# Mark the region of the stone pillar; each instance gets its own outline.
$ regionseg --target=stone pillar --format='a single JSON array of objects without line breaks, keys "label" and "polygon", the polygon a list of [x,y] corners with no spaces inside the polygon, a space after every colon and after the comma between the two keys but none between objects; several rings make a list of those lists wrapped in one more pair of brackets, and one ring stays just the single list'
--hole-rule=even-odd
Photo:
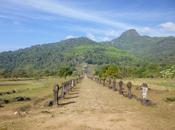
[{"label": "stone pillar", "polygon": [[100,77],[100,85],[102,83],[102,79]]},{"label": "stone pillar", "polygon": [[61,97],[64,98],[65,92],[65,83],[62,83],[61,92]]},{"label": "stone pillar", "polygon": [[105,86],[105,79],[103,79],[103,86]]},{"label": "stone pillar", "polygon": [[65,96],[68,91],[69,84],[67,80],[65,86]]},{"label": "stone pillar", "polygon": [[146,104],[147,97],[148,89],[148,85],[145,83],[144,82],[141,86],[141,90],[142,102],[144,104]]},{"label": "stone pillar", "polygon": [[119,84],[119,94],[123,94],[123,81],[120,81]]},{"label": "stone pillar", "polygon": [[67,81],[67,93],[68,93],[70,85],[70,81]]},{"label": "stone pillar", "polygon": [[108,88],[111,89],[111,79],[109,79],[109,81]]},{"label": "stone pillar", "polygon": [[112,87],[114,91],[117,91],[116,84],[116,80],[114,78],[113,82],[113,86]]},{"label": "stone pillar", "polygon": [[58,96],[59,88],[58,84],[55,84],[53,88],[53,101],[55,105],[58,105]]},{"label": "stone pillar", "polygon": [[132,97],[132,91],[131,93],[132,83],[130,82],[127,83],[128,93],[128,98],[131,99]]},{"label": "stone pillar", "polygon": [[71,83],[71,88],[75,87],[74,86],[74,80],[72,80]]},{"label": "stone pillar", "polygon": [[105,87],[109,86],[108,85],[108,79],[106,77],[105,82]]}]

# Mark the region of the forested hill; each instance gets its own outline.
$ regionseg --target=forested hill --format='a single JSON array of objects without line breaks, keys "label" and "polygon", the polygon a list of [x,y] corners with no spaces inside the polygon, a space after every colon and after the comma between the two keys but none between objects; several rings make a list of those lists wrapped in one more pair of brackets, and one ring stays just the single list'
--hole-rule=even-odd
[{"label": "forested hill", "polygon": [[120,37],[113,40],[110,42],[113,43],[117,47],[121,49],[129,52],[136,55],[137,56],[142,58],[143,59],[148,59],[152,61],[152,62],[170,64],[168,63],[175,64],[175,37],[157,37],[141,36],[136,30],[132,29],[122,33],[122,34]]},{"label": "forested hill", "polygon": [[[136,30],[132,29],[123,33],[120,37],[108,42],[99,43],[85,37],[66,39],[68,40],[63,40],[59,42],[40,45],[33,46],[28,48],[5,52],[0,53],[0,75],[6,76],[25,75],[31,76],[37,73],[45,75],[52,75],[56,74],[61,66],[70,66],[74,67],[83,63],[91,64],[95,65],[114,64],[119,66],[126,67],[130,66],[138,68],[138,66],[144,66],[148,63],[161,65],[171,65],[175,64],[175,37],[156,37],[142,36],[138,34]],[[150,68],[161,68],[156,66]]]},{"label": "forested hill", "polygon": [[56,43],[52,43],[43,45],[38,45],[30,47],[31,48],[22,49],[15,51],[4,52],[0,53],[0,61],[1,74],[6,75],[17,75],[23,73],[29,75],[38,72],[46,74],[54,74],[58,72],[59,67],[67,65],[71,66],[75,66],[82,63],[92,64],[96,64],[100,65],[105,64],[116,64],[120,65],[125,64],[132,64],[137,62],[139,60],[133,55],[128,53],[128,52],[118,49],[115,47],[110,45],[104,44],[100,44],[89,39],[84,37],[79,37],[81,38],[74,38],[61,41]]}]

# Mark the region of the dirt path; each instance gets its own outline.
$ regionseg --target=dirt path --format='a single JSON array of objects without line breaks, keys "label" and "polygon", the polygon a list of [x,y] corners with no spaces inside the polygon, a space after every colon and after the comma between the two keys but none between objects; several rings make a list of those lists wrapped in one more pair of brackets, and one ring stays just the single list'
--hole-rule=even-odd
[{"label": "dirt path", "polygon": [[[146,108],[138,103],[138,102],[134,100],[130,100],[107,88],[102,86],[91,80],[86,78],[71,92],[70,92],[68,96],[64,100],[59,103],[62,104],[58,107],[50,108],[43,108],[39,110],[33,111],[27,116],[23,118],[18,118],[17,120],[9,122],[13,125],[8,126],[9,129],[13,127],[14,128],[19,128],[20,130],[24,129],[41,130],[166,130],[172,130],[175,128],[167,128],[166,125],[168,125],[165,119],[170,117],[164,117],[164,120],[158,118],[161,117],[154,117],[157,110],[151,110],[155,108]],[[149,111],[153,111],[153,115],[149,114],[148,115]],[[169,122],[170,124],[174,122]]]}]

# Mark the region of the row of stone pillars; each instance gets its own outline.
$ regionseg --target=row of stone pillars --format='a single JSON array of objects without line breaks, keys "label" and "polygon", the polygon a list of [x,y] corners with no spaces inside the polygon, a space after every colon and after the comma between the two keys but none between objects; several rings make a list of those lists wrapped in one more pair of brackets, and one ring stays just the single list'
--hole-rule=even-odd
[{"label": "row of stone pillars", "polygon": [[135,95],[132,93],[132,88],[133,86],[131,82],[128,82],[126,85],[126,87],[127,89],[124,88],[124,83],[123,81],[119,81],[118,84],[118,86],[116,80],[114,79],[102,79],[97,77],[87,76],[91,79],[104,86],[109,87],[107,88],[111,89],[115,91],[118,91],[120,95],[122,95],[129,98],[130,99],[134,98],[133,97],[139,101],[144,105],[148,105],[152,104],[151,100],[147,99],[148,89],[148,85],[145,83],[141,84],[140,89],[141,97],[139,98]]},{"label": "row of stone pillars", "polygon": [[59,99],[63,99],[64,98],[66,94],[68,94],[71,89],[72,91],[72,87],[73,89],[83,78],[84,77],[80,77],[78,78],[66,81],[61,84],[61,86],[60,86],[57,84],[54,85],[53,90],[53,104],[55,105],[59,105]]}]

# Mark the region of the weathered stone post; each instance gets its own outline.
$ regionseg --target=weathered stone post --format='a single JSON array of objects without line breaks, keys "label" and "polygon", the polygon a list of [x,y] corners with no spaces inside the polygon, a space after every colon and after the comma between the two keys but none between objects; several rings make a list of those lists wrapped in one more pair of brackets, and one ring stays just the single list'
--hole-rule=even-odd
[{"label": "weathered stone post", "polygon": [[116,85],[116,81],[117,80],[113,79],[113,86],[112,87],[114,91],[117,91]]},{"label": "weathered stone post", "polygon": [[142,101],[143,104],[146,104],[147,97],[148,89],[148,85],[145,83],[144,82],[141,86],[141,89]]},{"label": "weathered stone post", "polygon": [[76,79],[74,79],[74,86],[76,86],[77,82],[76,84]]},{"label": "weathered stone post", "polygon": [[103,86],[105,86],[105,79],[103,79]]},{"label": "weathered stone post", "polygon": [[100,85],[102,83],[102,79],[100,77],[100,83],[99,81]]},{"label": "weathered stone post", "polygon": [[61,98],[64,98],[65,90],[65,83],[62,83],[61,88]]},{"label": "weathered stone post", "polygon": [[71,83],[72,85],[72,80],[70,80],[69,83],[69,92],[72,86]]},{"label": "weathered stone post", "polygon": [[66,81],[65,88],[65,96],[67,94],[69,85],[68,81]]},{"label": "weathered stone post", "polygon": [[76,86],[76,79],[73,79],[74,83],[74,86]]},{"label": "weathered stone post", "polygon": [[53,88],[53,103],[56,105],[58,105],[58,99],[59,85],[57,84],[55,84]]},{"label": "weathered stone post", "polygon": [[111,89],[111,77],[109,80],[108,88]]},{"label": "weathered stone post", "polygon": [[74,85],[74,80],[72,80],[71,83],[71,88],[73,88],[75,84]]},{"label": "weathered stone post", "polygon": [[131,99],[132,97],[132,91],[131,93],[132,83],[130,82],[127,83],[128,93],[128,98]]},{"label": "weathered stone post", "polygon": [[69,92],[70,86],[70,81],[71,80],[67,81],[67,94]]},{"label": "weathered stone post", "polygon": [[123,81],[120,81],[119,84],[119,94],[123,94]]},{"label": "weathered stone post", "polygon": [[106,87],[108,83],[107,78],[105,80],[105,85],[104,86]]}]

